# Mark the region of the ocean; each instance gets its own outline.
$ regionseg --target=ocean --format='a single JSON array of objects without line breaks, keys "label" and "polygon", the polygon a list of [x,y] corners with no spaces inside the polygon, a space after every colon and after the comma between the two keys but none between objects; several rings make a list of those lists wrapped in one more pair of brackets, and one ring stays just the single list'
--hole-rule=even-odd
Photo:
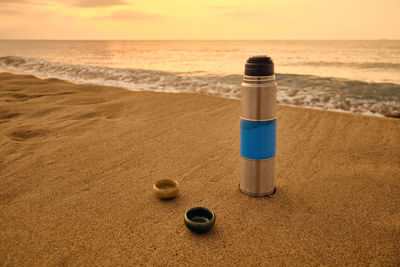
[{"label": "ocean", "polygon": [[240,99],[240,86],[246,59],[253,55],[268,55],[274,60],[278,89],[277,103],[313,108],[377,116],[400,117],[400,41],[388,40],[366,41],[280,41],[276,40],[266,41],[109,41],[64,41],[0,40],[0,68],[13,72],[21,72],[44,77],[58,78],[74,82],[116,86],[129,89],[168,92],[201,93],[236,99]]}]

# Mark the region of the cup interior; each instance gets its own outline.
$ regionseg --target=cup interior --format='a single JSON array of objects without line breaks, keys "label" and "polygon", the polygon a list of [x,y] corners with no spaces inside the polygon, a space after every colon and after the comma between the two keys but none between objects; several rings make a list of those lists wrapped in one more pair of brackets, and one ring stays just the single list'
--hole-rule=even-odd
[{"label": "cup interior", "polygon": [[207,209],[201,207],[197,207],[192,209],[187,212],[187,218],[192,221],[199,223],[206,223],[212,220],[213,216],[214,216],[212,212]]},{"label": "cup interior", "polygon": [[175,181],[168,179],[164,179],[157,181],[156,184],[155,184],[157,188],[162,189],[167,189],[174,188],[178,185],[177,184]]}]

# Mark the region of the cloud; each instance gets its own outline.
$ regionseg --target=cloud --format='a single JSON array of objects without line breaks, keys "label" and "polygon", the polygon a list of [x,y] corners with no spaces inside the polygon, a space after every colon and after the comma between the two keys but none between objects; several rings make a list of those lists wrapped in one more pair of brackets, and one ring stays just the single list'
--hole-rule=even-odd
[{"label": "cloud", "polygon": [[24,15],[35,14],[39,11],[36,5],[36,3],[30,0],[0,0],[0,14],[7,16],[18,15],[22,14]]},{"label": "cloud", "polygon": [[18,3],[24,3],[28,1],[25,0],[0,0],[0,4],[6,4],[13,3],[11,4]]},{"label": "cloud", "polygon": [[0,14],[5,15],[11,16],[21,13],[20,10],[16,9],[6,8],[0,8]]},{"label": "cloud", "polygon": [[[121,5],[127,5],[127,4],[126,0],[62,0],[58,1],[59,2],[63,3],[66,5],[85,8],[98,7],[107,7]],[[0,0],[0,6],[3,4],[9,5],[7,4],[45,4],[57,2],[57,1],[33,0]]]},{"label": "cloud", "polygon": [[50,15],[47,11],[34,8],[30,8],[28,9],[24,8],[10,7],[6,7],[4,8],[0,6],[0,15],[3,16],[8,17],[14,21],[15,21],[15,19],[18,21],[23,21],[26,19],[43,20],[44,18],[48,18],[53,15],[51,13]]},{"label": "cloud", "polygon": [[25,4],[30,3],[30,1],[24,0],[0,0],[0,7],[3,6],[14,6],[15,4],[19,5],[20,4]]},{"label": "cloud", "polygon": [[49,0],[0,0],[0,7],[17,7],[20,9],[26,7],[31,8],[39,8],[49,4],[50,3]]},{"label": "cloud", "polygon": [[162,16],[153,14],[136,11],[130,10],[120,10],[115,12],[108,16],[95,17],[92,19],[101,20],[147,20],[158,19],[162,18]]},{"label": "cloud", "polygon": [[[126,5],[127,3],[123,0],[73,0],[72,3],[70,1],[65,3],[73,6],[86,8],[95,7],[107,7],[119,5]],[[24,0],[20,0],[18,1],[22,1]],[[4,0],[7,1],[9,0]]]}]

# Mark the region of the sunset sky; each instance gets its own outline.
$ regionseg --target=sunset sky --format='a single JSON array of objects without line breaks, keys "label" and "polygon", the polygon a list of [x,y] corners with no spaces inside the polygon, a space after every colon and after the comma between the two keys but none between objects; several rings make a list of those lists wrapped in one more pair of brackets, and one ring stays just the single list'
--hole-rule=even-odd
[{"label": "sunset sky", "polygon": [[244,0],[0,0],[0,39],[7,39],[382,39],[400,39],[400,0]]}]

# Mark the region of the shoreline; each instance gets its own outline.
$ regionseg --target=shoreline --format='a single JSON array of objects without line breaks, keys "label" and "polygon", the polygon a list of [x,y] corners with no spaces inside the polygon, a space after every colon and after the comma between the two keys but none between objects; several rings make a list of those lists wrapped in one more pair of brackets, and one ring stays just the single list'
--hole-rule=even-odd
[{"label": "shoreline", "polygon": [[[56,79],[41,80],[32,76],[0,73],[0,264],[7,265],[171,265],[175,263],[193,265],[399,265],[398,248],[400,238],[400,125],[397,119],[365,116],[278,105],[277,126],[276,194],[269,198],[251,198],[239,192],[239,123],[240,101],[198,94],[163,94],[146,91],[134,92],[120,88],[85,84],[76,84]],[[194,206],[205,206],[216,214],[216,224],[209,233],[199,236],[187,230],[182,219],[185,211]],[[180,182],[180,192],[177,198],[170,201],[161,201],[154,196],[152,187],[155,180],[169,178]]]},{"label": "shoreline", "polygon": [[[369,112],[363,113],[358,113],[341,109],[334,109],[315,107],[306,106],[291,104],[286,104],[280,103],[279,105],[309,109],[335,112],[348,114],[352,114],[364,116],[383,118],[391,118],[400,119],[400,110],[398,115],[396,114],[393,116],[386,116],[382,114]],[[227,99],[231,99],[235,100],[240,101],[240,99],[232,96],[225,96],[217,94],[206,93],[192,92],[166,91],[143,90],[139,89],[133,89],[125,87],[109,85],[105,85],[97,83],[83,82],[79,82],[60,79],[61,80],[74,84],[88,84],[100,86],[109,86],[113,87],[120,88],[130,91],[147,91],[151,92],[170,93],[198,94],[213,96],[222,98]],[[60,78],[54,78],[33,74],[15,71],[10,70],[0,67],[0,73],[6,73],[26,75],[31,75],[36,77],[40,79],[58,79]]]}]

